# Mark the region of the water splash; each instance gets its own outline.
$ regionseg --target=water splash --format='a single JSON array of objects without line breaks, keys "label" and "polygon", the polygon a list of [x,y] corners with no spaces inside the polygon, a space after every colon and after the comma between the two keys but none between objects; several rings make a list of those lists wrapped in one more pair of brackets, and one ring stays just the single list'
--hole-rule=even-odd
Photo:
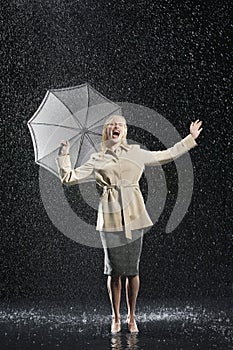
[{"label": "water splash", "polygon": [[0,310],[0,320],[1,328],[4,332],[2,337],[8,346],[12,343],[21,345],[24,341],[33,342],[39,346],[50,343],[56,343],[56,347],[61,346],[66,339],[69,345],[80,342],[85,350],[85,344],[95,344],[95,349],[103,349],[107,342],[111,349],[140,349],[144,346],[149,350],[151,344],[170,344],[171,347],[174,342],[178,343],[182,340],[188,347],[187,342],[200,342],[200,337],[205,344],[217,343],[227,349],[230,345],[233,338],[233,325],[231,319],[232,315],[227,308],[220,310],[211,306],[211,303],[206,307],[202,305],[190,304],[180,302],[179,306],[169,306],[152,302],[146,306],[141,305],[137,314],[137,320],[140,332],[139,335],[131,336],[127,331],[126,316],[122,318],[122,332],[116,336],[112,336],[109,334],[111,318],[106,307],[94,307],[75,304],[75,306],[62,305],[55,305],[51,303],[35,304],[32,308],[31,305],[10,304],[2,303]]}]

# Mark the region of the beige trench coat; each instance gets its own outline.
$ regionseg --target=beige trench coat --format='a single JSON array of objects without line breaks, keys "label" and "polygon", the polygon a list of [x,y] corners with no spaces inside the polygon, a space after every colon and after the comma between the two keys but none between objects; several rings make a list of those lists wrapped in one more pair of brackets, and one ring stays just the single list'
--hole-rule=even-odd
[{"label": "beige trench coat", "polygon": [[131,230],[139,229],[152,226],[153,224],[147,212],[138,182],[144,170],[145,166],[156,166],[168,163],[179,157],[198,144],[190,134],[167,150],[159,151],[150,151],[141,149],[139,145],[122,145],[114,152],[107,148],[104,154],[101,152],[92,154],[88,161],[76,169],[72,169],[69,155],[61,156],[57,157],[56,160],[62,184],[72,185],[80,183],[90,179],[95,179],[98,184],[104,189],[99,203],[97,223],[96,229],[100,231],[124,231],[127,238],[131,239],[132,235]]}]

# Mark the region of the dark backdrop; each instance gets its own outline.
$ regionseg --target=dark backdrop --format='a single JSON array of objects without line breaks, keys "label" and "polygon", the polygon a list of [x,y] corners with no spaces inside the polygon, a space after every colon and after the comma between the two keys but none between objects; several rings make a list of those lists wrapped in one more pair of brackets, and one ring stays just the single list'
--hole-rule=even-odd
[{"label": "dark backdrop", "polygon": [[42,203],[39,190],[38,167],[34,162],[34,153],[27,123],[38,107],[48,89],[77,85],[88,82],[110,100],[140,104],[158,111],[174,125],[183,137],[188,134],[190,122],[198,118],[203,120],[203,130],[198,140],[198,146],[190,152],[194,170],[194,191],[191,204],[181,224],[170,234],[165,234],[165,227],[175,201],[177,188],[174,163],[164,166],[169,189],[166,207],[158,222],[145,237],[141,266],[141,297],[152,297],[223,296],[232,294],[232,260],[230,250],[232,245],[231,158],[232,128],[230,98],[231,64],[230,49],[230,1],[158,1],[50,0],[12,0],[3,4],[4,15],[2,37],[3,58],[1,80],[4,80],[2,100],[1,127],[2,155],[1,264],[0,297],[52,297],[78,298],[85,301],[106,296],[102,250],[82,246],[69,239],[56,229],[48,217]]}]

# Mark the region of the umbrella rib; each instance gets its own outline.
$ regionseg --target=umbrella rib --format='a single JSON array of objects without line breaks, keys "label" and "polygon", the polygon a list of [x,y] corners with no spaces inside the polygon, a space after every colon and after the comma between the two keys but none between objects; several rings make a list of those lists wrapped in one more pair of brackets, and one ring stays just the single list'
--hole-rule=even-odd
[{"label": "umbrella rib", "polygon": [[39,161],[41,160],[36,160],[36,163],[41,166],[47,170],[49,169],[53,174],[60,178],[57,172],[50,166],[46,164],[44,164],[41,162]]},{"label": "umbrella rib", "polygon": [[89,128],[93,127],[104,119],[109,116],[113,113],[119,109],[119,107],[110,113],[106,115],[101,119],[100,119],[96,122],[90,126],[89,127]]},{"label": "umbrella rib", "polygon": [[95,132],[91,130],[88,130],[88,133],[91,134],[99,136],[103,136],[101,135],[103,134]]},{"label": "umbrella rib", "polygon": [[85,122],[84,128],[86,128],[87,122],[88,113],[90,101],[90,97],[89,86],[87,85],[88,98],[87,105],[87,109],[86,113]]},{"label": "umbrella rib", "polygon": [[[46,155],[41,157],[42,158],[37,158],[36,161],[40,161],[47,157],[48,155],[53,153],[54,152],[58,151],[60,147],[59,145],[58,147],[57,147],[51,151]],[[71,142],[76,138],[80,138],[80,134],[82,133],[72,136],[74,137],[69,138],[69,142]],[[72,144],[71,147],[73,146]]]},{"label": "umbrella rib", "polygon": [[86,137],[87,137],[89,141],[95,149],[97,151],[98,151],[97,148],[96,148],[94,143],[88,134],[89,133],[86,133]]},{"label": "umbrella rib", "polygon": [[72,112],[68,106],[56,95],[52,92],[52,89],[51,92],[68,110],[72,116],[76,123],[80,128],[83,128],[82,124],[77,120]]},{"label": "umbrella rib", "polygon": [[90,101],[90,97],[89,88],[93,91],[98,95],[102,97],[105,101],[108,101],[112,105],[116,106],[116,109],[111,112],[100,119],[93,124],[88,127],[88,131],[89,130],[91,126],[92,127],[96,125],[96,124],[100,122],[104,119],[109,116],[120,108],[122,108],[116,104],[109,99],[107,98],[98,91],[92,87],[88,84],[87,83],[88,91],[88,105],[86,117],[85,123],[84,127],[86,128],[88,121],[88,112]]},{"label": "umbrella rib", "polygon": [[85,134],[82,134],[79,147],[77,158],[78,161],[79,157],[79,156],[81,152],[81,148],[83,143],[84,135]]},{"label": "umbrella rib", "polygon": [[61,125],[58,124],[55,124],[51,123],[51,124],[40,122],[34,122],[31,124],[36,125],[40,125],[53,126],[65,128],[75,130],[77,131],[77,128],[70,127],[59,124]]}]

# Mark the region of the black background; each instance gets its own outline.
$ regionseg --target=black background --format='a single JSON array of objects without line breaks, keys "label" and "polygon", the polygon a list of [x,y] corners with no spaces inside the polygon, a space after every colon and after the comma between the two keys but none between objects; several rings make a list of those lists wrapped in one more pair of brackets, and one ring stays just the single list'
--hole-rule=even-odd
[{"label": "black background", "polygon": [[[38,107],[47,89],[73,86],[88,82],[110,100],[140,104],[156,110],[169,120],[184,138],[189,132],[190,122],[198,118],[203,120],[203,130],[197,141],[199,145],[190,152],[194,170],[194,190],[191,204],[181,224],[170,234],[165,234],[165,227],[175,201],[177,188],[174,163],[164,166],[170,192],[167,199],[166,208],[158,222],[145,237],[141,265],[141,283],[140,296],[146,298],[167,297],[207,296],[222,297],[232,294],[232,190],[231,186],[232,174],[231,159],[232,129],[230,91],[231,74],[230,37],[230,1],[131,1],[21,0],[12,0],[3,4],[2,51],[3,55],[1,79],[3,84],[1,123],[2,156],[1,263],[0,297],[19,297],[78,298],[85,301],[106,297],[105,279],[103,275],[103,250],[82,246],[67,238],[53,226],[44,209],[39,190],[38,167],[34,162],[34,153],[27,123]],[[132,128],[128,134],[135,135]]]}]

